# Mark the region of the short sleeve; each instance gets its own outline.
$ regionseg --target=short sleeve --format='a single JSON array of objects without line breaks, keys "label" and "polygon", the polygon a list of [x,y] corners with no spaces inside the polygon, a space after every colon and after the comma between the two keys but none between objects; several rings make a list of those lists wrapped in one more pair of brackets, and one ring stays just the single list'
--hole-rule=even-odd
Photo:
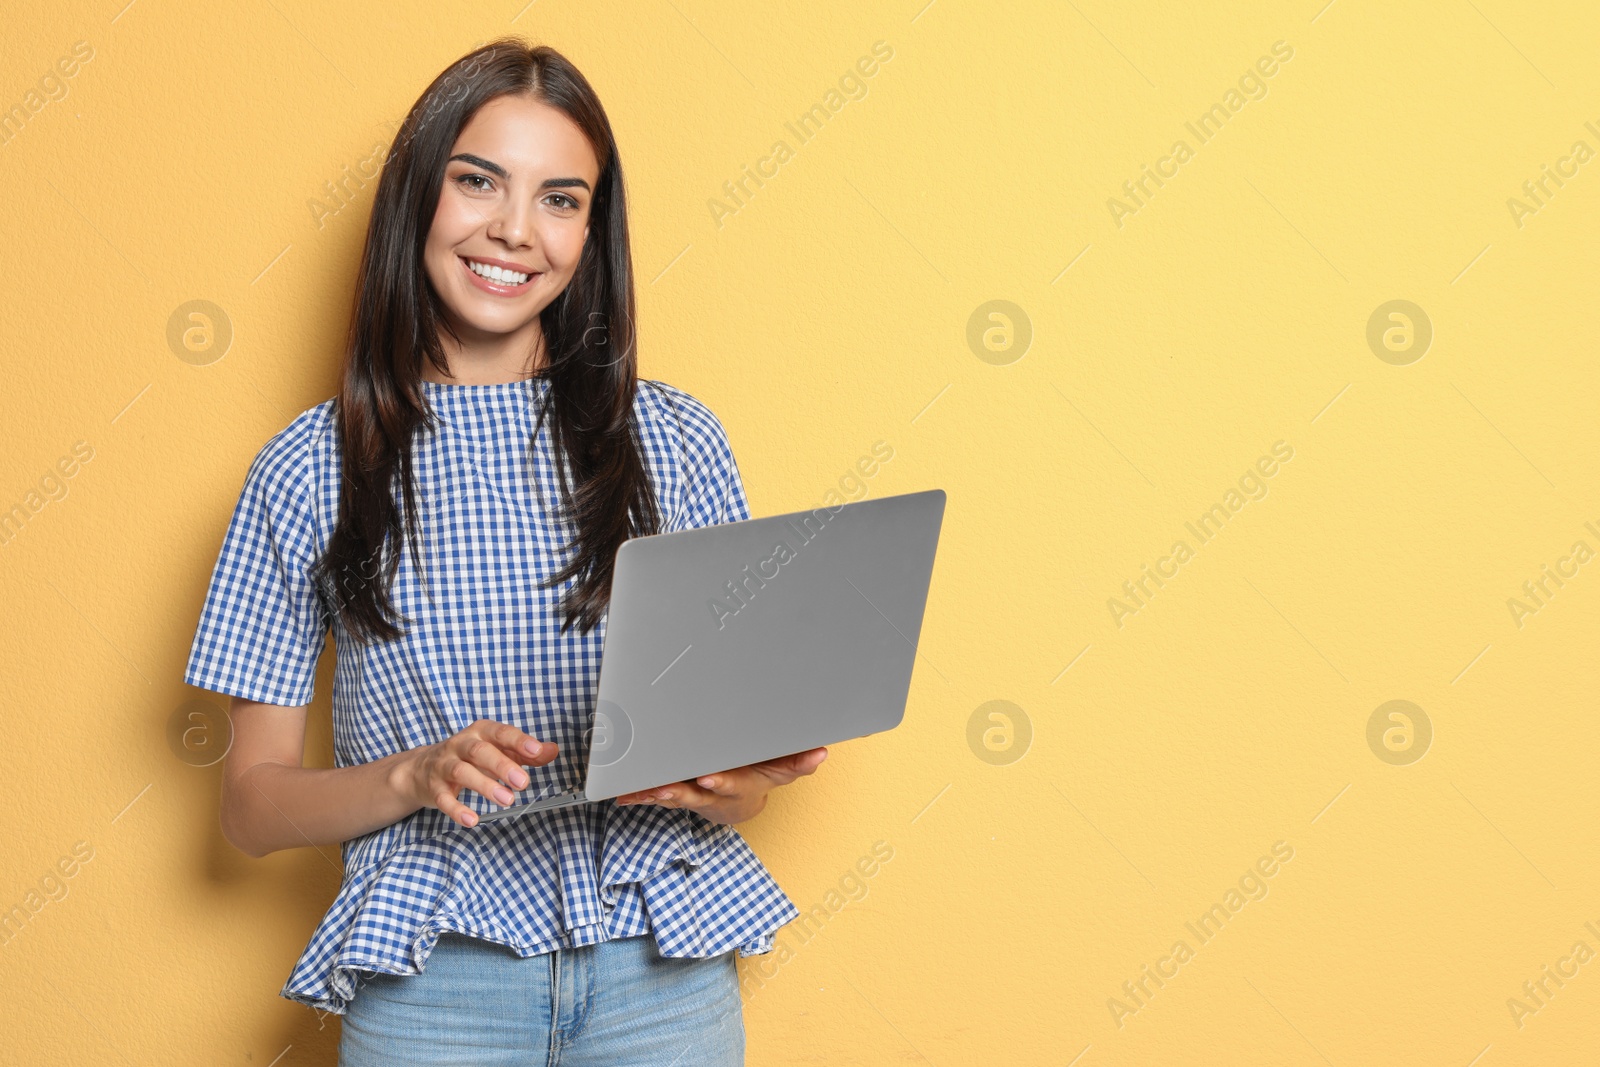
[{"label": "short sleeve", "polygon": [[252,463],[226,533],[208,589],[183,680],[189,685],[254,701],[296,707],[310,703],[314,695],[314,674],[327,634],[328,614],[309,571],[315,560],[309,477],[310,431],[303,417],[266,444]]},{"label": "short sleeve", "polygon": [[666,387],[668,403],[676,417],[674,428],[681,434],[681,460],[683,501],[681,519],[675,528],[684,529],[725,523],[751,518],[740,472],[722,423],[704,403],[682,390]]}]

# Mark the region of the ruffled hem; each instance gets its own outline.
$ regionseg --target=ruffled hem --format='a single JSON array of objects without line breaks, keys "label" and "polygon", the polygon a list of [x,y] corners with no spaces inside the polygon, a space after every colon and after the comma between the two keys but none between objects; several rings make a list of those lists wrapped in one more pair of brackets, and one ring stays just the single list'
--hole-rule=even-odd
[{"label": "ruffled hem", "polygon": [[[366,971],[408,976],[421,973],[441,933],[452,932],[502,944],[523,958],[623,937],[652,935],[662,956],[707,958],[736,948],[741,958],[773,951],[777,930],[800,914],[738,832],[683,810],[582,806],[568,809],[565,820],[518,819],[467,830],[448,822],[429,835],[427,822],[387,828],[392,849],[382,858],[347,869],[343,884],[279,995],[332,1014],[344,1014]],[[373,852],[366,838],[350,843],[346,861]],[[601,844],[582,832],[586,820]]]}]

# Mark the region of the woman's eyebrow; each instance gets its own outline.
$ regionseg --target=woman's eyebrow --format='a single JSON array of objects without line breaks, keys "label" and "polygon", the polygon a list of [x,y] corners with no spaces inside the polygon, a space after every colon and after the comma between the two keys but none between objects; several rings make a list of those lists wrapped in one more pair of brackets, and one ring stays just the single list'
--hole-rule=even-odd
[{"label": "woman's eyebrow", "polygon": [[469,153],[462,153],[450,157],[450,161],[461,161],[486,170],[502,178],[510,177],[508,172],[498,164]]},{"label": "woman's eyebrow", "polygon": [[[501,166],[484,158],[468,153],[463,153],[451,156],[449,161],[462,161],[490,172],[501,178],[509,178],[509,173]],[[580,177],[563,177],[561,178],[548,178],[541,183],[540,188],[580,188],[593,192],[588,182]]]}]

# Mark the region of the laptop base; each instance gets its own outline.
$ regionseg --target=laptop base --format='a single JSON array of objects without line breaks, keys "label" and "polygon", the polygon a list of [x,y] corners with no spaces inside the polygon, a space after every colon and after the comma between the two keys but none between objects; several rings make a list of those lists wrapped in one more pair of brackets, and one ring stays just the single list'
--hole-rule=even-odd
[{"label": "laptop base", "polygon": [[476,825],[492,822],[505,818],[587,803],[588,799],[583,790],[574,789],[522,804],[496,810],[480,816]]}]

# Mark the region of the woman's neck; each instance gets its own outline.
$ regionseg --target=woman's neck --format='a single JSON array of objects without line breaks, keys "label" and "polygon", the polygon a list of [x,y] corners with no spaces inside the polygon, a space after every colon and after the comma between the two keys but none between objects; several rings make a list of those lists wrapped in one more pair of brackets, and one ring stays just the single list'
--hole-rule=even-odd
[{"label": "woman's neck", "polygon": [[524,380],[537,373],[545,364],[544,342],[540,322],[536,317],[531,330],[505,335],[495,335],[478,338],[467,336],[460,342],[446,334],[441,334],[440,340],[452,376],[442,375],[431,361],[424,359],[420,375],[423,379],[445,384],[469,385],[498,384]]}]

